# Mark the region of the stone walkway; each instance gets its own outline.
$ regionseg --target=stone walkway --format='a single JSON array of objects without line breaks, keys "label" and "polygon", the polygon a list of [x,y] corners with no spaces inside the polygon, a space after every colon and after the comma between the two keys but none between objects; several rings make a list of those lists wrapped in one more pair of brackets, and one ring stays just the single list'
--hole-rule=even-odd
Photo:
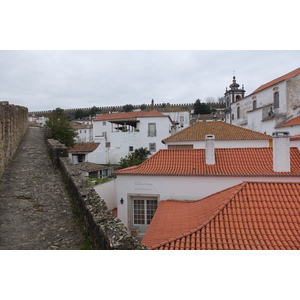
[{"label": "stone walkway", "polygon": [[81,229],[75,224],[75,220],[72,213],[71,203],[71,199],[62,181],[60,171],[54,167],[48,156],[45,142],[43,129],[33,127],[28,129],[27,133],[21,142],[15,155],[9,166],[6,170],[0,183],[0,249],[12,249],[19,250],[23,249],[34,250],[41,249],[39,250],[55,249],[62,250],[81,249],[84,243],[84,238]]}]

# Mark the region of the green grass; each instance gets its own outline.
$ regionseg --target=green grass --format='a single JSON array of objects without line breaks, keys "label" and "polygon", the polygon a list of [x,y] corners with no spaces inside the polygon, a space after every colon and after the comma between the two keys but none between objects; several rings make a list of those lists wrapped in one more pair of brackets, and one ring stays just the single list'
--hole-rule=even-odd
[{"label": "green grass", "polygon": [[[104,183],[110,181],[110,178],[106,177],[101,179],[97,178],[99,179],[95,178],[89,178],[87,179],[88,183],[92,185],[93,186]],[[96,184],[95,184],[91,182],[95,182],[96,180]]]},{"label": "green grass", "polygon": [[80,216],[76,203],[72,199],[72,212],[74,220],[76,225],[80,228],[83,235],[84,239],[82,246],[81,245],[80,250],[93,250],[92,245],[90,241],[83,222]]}]

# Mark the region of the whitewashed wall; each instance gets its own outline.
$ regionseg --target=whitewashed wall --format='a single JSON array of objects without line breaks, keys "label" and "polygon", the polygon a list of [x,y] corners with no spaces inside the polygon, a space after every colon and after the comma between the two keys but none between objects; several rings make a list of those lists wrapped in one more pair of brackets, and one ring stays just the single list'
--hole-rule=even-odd
[{"label": "whitewashed wall", "polygon": [[93,142],[93,130],[92,128],[90,129],[79,129],[75,131],[79,134],[78,135],[75,139],[76,139],[76,143],[84,143]]},{"label": "whitewashed wall", "polygon": [[[177,200],[197,200],[217,192],[245,181],[289,181],[294,182],[300,181],[300,177],[296,178],[288,177],[207,177],[179,176],[118,176],[116,180],[116,197],[118,212],[118,216],[125,225],[129,227],[129,195],[133,194],[139,196],[148,195],[146,196],[157,195],[159,200],[166,200],[170,199]],[[122,197],[124,200],[124,204],[121,204],[117,199],[121,199]]]},{"label": "whitewashed wall", "polygon": [[[168,117],[141,117],[136,119],[139,120],[137,128],[140,131],[115,132],[111,132],[113,128],[112,126],[116,126],[107,121],[105,126],[102,121],[98,121],[94,122],[94,141],[97,142],[104,139],[102,133],[106,130],[107,141],[110,142],[110,147],[101,148],[102,153],[97,156],[101,161],[97,163],[108,164],[118,164],[121,157],[125,157],[129,152],[129,147],[132,146],[133,150],[137,149],[141,147],[149,149],[149,143],[156,143],[156,151],[151,153],[153,154],[159,150],[165,148],[165,145],[160,141],[170,135],[171,121]],[[148,135],[148,123],[156,123],[156,136],[150,137]]]},{"label": "whitewashed wall", "polygon": [[102,184],[96,185],[94,188],[95,190],[101,198],[103,198],[107,205],[109,210],[112,210],[117,207],[117,199],[116,192],[115,179],[111,180]]},{"label": "whitewashed wall", "polygon": [[[215,140],[214,144],[216,149],[217,148],[246,148],[265,147],[269,147],[269,141],[267,140],[231,140],[225,141]],[[190,144],[193,145],[194,149],[205,149],[205,141],[193,141],[189,142],[170,142],[165,145],[165,149],[168,149],[168,145],[177,145],[182,144],[186,145]]]}]

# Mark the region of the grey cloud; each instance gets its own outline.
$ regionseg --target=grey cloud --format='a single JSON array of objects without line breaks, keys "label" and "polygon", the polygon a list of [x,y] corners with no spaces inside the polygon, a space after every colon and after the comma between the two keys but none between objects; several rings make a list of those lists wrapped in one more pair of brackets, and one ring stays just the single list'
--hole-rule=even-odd
[{"label": "grey cloud", "polygon": [[230,85],[234,71],[239,84],[244,84],[247,95],[261,85],[288,72],[300,67],[300,51],[233,51],[229,50],[223,51],[218,50],[210,51],[179,51],[175,50],[167,51],[122,51],[118,50],[110,51],[41,51],[0,51],[0,101],[8,101],[13,104],[27,106],[30,111],[53,109],[57,107],[69,108],[149,103],[153,97],[156,102],[168,102],[172,103],[193,102],[199,98],[204,101],[206,98],[223,96],[226,87]]}]

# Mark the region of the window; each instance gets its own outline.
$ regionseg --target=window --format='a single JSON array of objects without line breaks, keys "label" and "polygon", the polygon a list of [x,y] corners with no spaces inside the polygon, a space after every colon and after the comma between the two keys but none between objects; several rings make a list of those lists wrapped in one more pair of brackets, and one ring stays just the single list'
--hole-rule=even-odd
[{"label": "window", "polygon": [[156,123],[148,123],[148,136],[151,137],[157,136],[156,135]]},{"label": "window", "polygon": [[151,152],[155,152],[156,150],[156,143],[149,143],[149,151]]},{"label": "window", "polygon": [[152,219],[157,208],[157,200],[155,199],[134,199],[133,202],[133,225],[149,225]]},{"label": "window", "polygon": [[274,109],[277,108],[279,108],[279,92],[275,92],[274,95]]},{"label": "window", "polygon": [[239,101],[241,98],[238,94],[236,97],[236,101]]},{"label": "window", "polygon": [[255,99],[253,102],[253,109],[254,111],[257,107],[257,101]]},{"label": "window", "polygon": [[106,126],[106,121],[103,121],[103,126]]},{"label": "window", "polygon": [[132,152],[133,150],[133,146],[129,146],[129,152]]},{"label": "window", "polygon": [[237,119],[241,118],[240,117],[240,107],[237,107]]},{"label": "window", "polygon": [[78,154],[78,162],[80,163],[81,162],[85,162],[85,154]]},{"label": "window", "polygon": [[234,114],[232,114],[232,120],[234,120]]}]

